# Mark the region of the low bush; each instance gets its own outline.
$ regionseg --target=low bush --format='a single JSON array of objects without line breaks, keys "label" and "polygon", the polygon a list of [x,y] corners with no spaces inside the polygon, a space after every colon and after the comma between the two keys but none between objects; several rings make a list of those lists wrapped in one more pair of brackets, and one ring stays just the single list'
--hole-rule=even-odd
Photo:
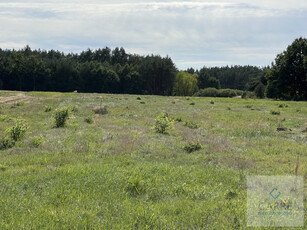
[{"label": "low bush", "polygon": [[9,133],[10,136],[12,140],[16,142],[17,141],[22,139],[25,135],[28,129],[28,125],[27,124],[24,120],[20,119],[17,119],[15,125],[7,129],[6,132]]},{"label": "low bush", "polygon": [[0,150],[3,150],[11,148],[15,145],[15,141],[10,138],[6,137],[2,138],[0,140]]},{"label": "low bush", "polygon": [[239,90],[231,89],[223,89],[209,88],[205,88],[200,90],[192,96],[205,97],[232,97],[239,96],[243,95],[243,91]]},{"label": "low bush", "polygon": [[189,143],[183,146],[183,148],[186,152],[191,153],[195,151],[197,151],[203,148],[201,144],[198,142],[192,142],[190,143]]},{"label": "low bush", "polygon": [[89,124],[92,124],[93,122],[93,117],[91,116],[89,116],[85,118],[84,121]]},{"label": "low bush", "polygon": [[38,148],[39,146],[43,144],[44,140],[42,135],[38,136],[32,137],[32,142],[31,143],[34,147]]},{"label": "low bush", "polygon": [[54,118],[55,120],[55,125],[57,128],[62,127],[64,127],[66,122],[69,117],[70,113],[70,109],[66,107],[62,107],[64,108],[59,108],[55,110]]},{"label": "low bush", "polygon": [[280,115],[280,111],[271,110],[270,113],[273,115]]},{"label": "low bush", "polygon": [[196,129],[200,127],[200,124],[198,123],[193,122],[189,121],[186,121],[184,124],[184,126],[186,126],[192,129]]},{"label": "low bush", "polygon": [[174,122],[169,119],[168,114],[164,113],[161,113],[156,119],[155,125],[152,127],[156,132],[164,134],[168,132],[170,130],[174,128]]}]

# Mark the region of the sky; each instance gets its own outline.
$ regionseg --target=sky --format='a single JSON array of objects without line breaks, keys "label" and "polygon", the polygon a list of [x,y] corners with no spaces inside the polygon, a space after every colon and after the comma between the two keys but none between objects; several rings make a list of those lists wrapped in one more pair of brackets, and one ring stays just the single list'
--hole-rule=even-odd
[{"label": "sky", "polygon": [[72,52],[77,53],[87,49],[124,47],[127,52],[143,55],[152,54],[171,57],[178,69],[185,69],[191,67],[199,69],[204,66],[251,65],[263,67],[270,65],[277,55],[286,49],[296,38],[307,37],[307,0],[258,0],[254,1],[234,0],[225,0],[215,1],[211,0],[199,1],[145,0],[141,1],[135,0],[26,0],[0,0],[0,49],[20,49],[28,45],[33,49],[41,49],[48,50],[53,49],[62,51],[66,53]]}]

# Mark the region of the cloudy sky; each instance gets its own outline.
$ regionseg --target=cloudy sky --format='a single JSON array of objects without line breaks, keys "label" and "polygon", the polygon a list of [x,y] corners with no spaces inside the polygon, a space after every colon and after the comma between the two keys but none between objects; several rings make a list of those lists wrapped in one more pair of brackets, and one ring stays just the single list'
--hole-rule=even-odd
[{"label": "cloudy sky", "polygon": [[189,67],[199,68],[203,66],[248,65],[266,66],[271,64],[277,54],[283,51],[296,37],[307,37],[307,0],[259,0],[253,1],[239,0],[201,1],[143,0],[74,0],[0,0],[0,48],[4,49],[21,48],[28,44],[33,48],[50,49],[55,49],[66,52],[79,52],[88,48],[94,49],[107,46],[111,48],[123,47],[130,53],[135,53],[143,55],[152,54],[169,55],[180,70]]}]

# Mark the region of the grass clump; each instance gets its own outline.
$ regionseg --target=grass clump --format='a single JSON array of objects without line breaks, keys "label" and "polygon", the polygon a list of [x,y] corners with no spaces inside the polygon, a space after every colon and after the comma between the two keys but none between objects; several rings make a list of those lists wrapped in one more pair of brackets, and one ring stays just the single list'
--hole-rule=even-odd
[{"label": "grass clump", "polygon": [[140,104],[145,104],[145,102],[143,101],[141,101]]},{"label": "grass clump", "polygon": [[21,119],[17,119],[15,125],[7,129],[6,132],[9,133],[10,136],[12,140],[16,142],[17,141],[22,139],[25,135],[28,129],[28,125],[27,125],[26,121],[25,121]]},{"label": "grass clump", "polygon": [[186,152],[191,153],[199,150],[203,148],[203,146],[198,142],[193,142],[189,143],[183,146],[183,148]]},{"label": "grass clump", "polygon": [[286,104],[279,104],[278,107],[281,108],[287,108],[289,106]]},{"label": "grass clump", "polygon": [[186,121],[184,124],[184,126],[186,126],[192,129],[196,129],[200,127],[200,124],[195,122],[190,121]]},{"label": "grass clump", "polygon": [[191,102],[190,105],[195,105],[195,102]]},{"label": "grass clump", "polygon": [[0,150],[3,150],[8,149],[14,147],[15,143],[15,141],[10,138],[6,137],[2,138],[0,140]]},{"label": "grass clump", "polygon": [[7,166],[0,164],[0,171],[5,171],[7,168]]},{"label": "grass clump", "polygon": [[270,113],[273,115],[280,115],[280,111],[271,110]]},{"label": "grass clump", "polygon": [[32,137],[32,139],[31,143],[33,147],[37,148],[43,144],[44,140],[42,135],[38,136],[36,136]]},{"label": "grass clump", "polygon": [[45,105],[44,108],[44,112],[50,112],[52,109],[52,107],[48,105]]},{"label": "grass clump", "polygon": [[210,104],[214,104],[214,101],[212,100],[211,99]]},{"label": "grass clump", "polygon": [[99,114],[103,115],[108,114],[108,111],[106,106],[100,106],[98,107],[94,107],[93,111],[95,114]]},{"label": "grass clump", "polygon": [[137,100],[142,100],[141,97],[140,98],[138,95]]},{"label": "grass clump", "polygon": [[94,121],[92,116],[89,116],[85,118],[84,121],[89,124],[92,124],[93,122]]},{"label": "grass clump", "polygon": [[128,180],[128,182],[125,189],[130,195],[135,196],[143,194],[146,190],[145,184],[141,177],[139,176],[131,176]]},{"label": "grass clump", "polygon": [[55,122],[55,124],[56,128],[63,127],[64,127],[66,122],[69,117],[70,113],[70,109],[66,107],[61,108],[57,109],[56,108],[54,116]]},{"label": "grass clump", "polygon": [[156,119],[155,125],[151,128],[153,129],[158,133],[164,134],[169,132],[168,131],[174,128],[174,122],[170,120],[167,113],[161,113]]}]

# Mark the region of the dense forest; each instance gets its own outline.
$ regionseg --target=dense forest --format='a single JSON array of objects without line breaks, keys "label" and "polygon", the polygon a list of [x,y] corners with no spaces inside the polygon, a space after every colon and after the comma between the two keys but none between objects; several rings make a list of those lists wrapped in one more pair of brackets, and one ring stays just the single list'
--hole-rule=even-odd
[{"label": "dense forest", "polygon": [[[307,44],[306,39],[301,38],[296,40],[283,54],[277,55],[276,63],[269,67],[262,68],[253,66],[204,67],[200,70],[188,69],[184,71],[179,71],[170,57],[163,57],[156,55],[141,56],[136,54],[127,54],[124,48],[116,48],[112,50],[107,47],[95,50],[89,49],[78,54],[73,53],[65,54],[59,51],[51,50],[33,50],[28,46],[20,50],[0,50],[0,89],[9,90],[32,91],[48,91],[71,92],[76,90],[80,92],[115,93],[138,94],[171,95],[193,95],[199,90],[207,88],[226,89],[234,89],[246,91],[252,91],[254,96],[261,98],[265,96],[276,98],[306,100],[306,88]],[[298,51],[301,55],[297,55]]]}]

